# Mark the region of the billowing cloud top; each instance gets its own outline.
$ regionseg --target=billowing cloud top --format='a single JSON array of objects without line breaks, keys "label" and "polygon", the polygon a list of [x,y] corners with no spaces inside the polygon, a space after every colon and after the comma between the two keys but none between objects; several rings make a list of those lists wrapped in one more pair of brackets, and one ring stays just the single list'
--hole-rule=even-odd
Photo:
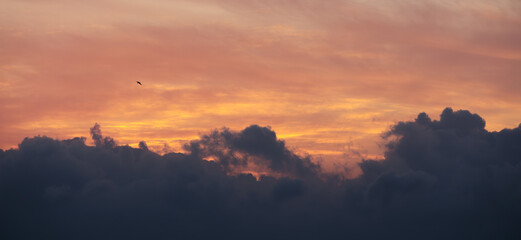
[{"label": "billowing cloud top", "polygon": [[518,229],[521,222],[521,127],[494,132],[484,130],[485,122],[480,116],[463,110],[457,111],[447,108],[443,112],[439,121],[431,119],[423,112],[414,121],[396,123],[385,136],[388,143],[384,161],[364,160],[360,165],[363,174],[353,179],[344,179],[321,171],[321,167],[308,156],[300,156],[289,150],[270,128],[253,125],[239,132],[223,129],[214,131],[186,145],[188,152],[159,155],[148,150],[143,141],[138,148],[116,145],[112,139],[102,136],[99,124],[90,129],[97,146],[87,146],[84,138],[57,140],[46,137],[25,138],[18,148],[0,152],[0,238],[5,239],[202,239],[215,238],[238,239],[484,239],[520,239],[521,233]]}]

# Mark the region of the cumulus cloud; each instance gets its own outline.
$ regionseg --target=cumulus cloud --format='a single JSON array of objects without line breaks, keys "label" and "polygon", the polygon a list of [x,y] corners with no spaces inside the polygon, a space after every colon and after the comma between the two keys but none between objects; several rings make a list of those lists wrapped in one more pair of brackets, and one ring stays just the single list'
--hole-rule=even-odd
[{"label": "cumulus cloud", "polygon": [[101,147],[114,148],[116,145],[116,143],[114,139],[110,137],[107,137],[103,138],[100,126],[98,123],[94,123],[96,124],[90,129],[90,132],[92,139],[97,147]]},{"label": "cumulus cloud", "polygon": [[299,156],[286,148],[284,141],[277,139],[276,133],[269,128],[256,125],[252,125],[239,132],[233,132],[226,128],[220,130],[216,130],[207,135],[203,135],[200,140],[193,141],[185,147],[191,154],[201,158],[205,158],[210,157],[218,161],[222,166],[228,170],[237,169],[243,169],[247,170],[253,167],[259,170],[264,170],[288,176],[299,177],[314,177],[320,170],[320,165],[312,162],[309,156],[305,157]]},{"label": "cumulus cloud", "polygon": [[149,149],[148,150],[148,145],[145,143],[147,142],[141,141],[139,143],[139,148],[143,150],[148,151]]},{"label": "cumulus cloud", "polygon": [[[186,145],[187,153],[171,153],[160,155],[148,150],[144,142],[137,148],[116,145],[113,139],[102,136],[98,123],[90,130],[96,146],[85,145],[86,138],[59,140],[43,137],[25,138],[18,148],[0,152],[0,239],[29,239],[40,238],[65,239],[201,239],[205,238],[252,239],[383,239],[518,239],[521,235],[517,229],[521,222],[521,128],[505,129],[499,132],[490,132],[485,129],[485,121],[479,116],[463,110],[455,111],[447,107],[438,120],[432,120],[423,112],[415,120],[396,123],[385,135],[388,140],[385,159],[379,161],[366,159],[360,163],[362,174],[355,179],[344,179],[322,173],[320,166],[308,156],[300,156],[289,150],[270,128],[253,125],[238,132],[227,129],[215,130]],[[260,177],[244,172],[260,170]]]}]

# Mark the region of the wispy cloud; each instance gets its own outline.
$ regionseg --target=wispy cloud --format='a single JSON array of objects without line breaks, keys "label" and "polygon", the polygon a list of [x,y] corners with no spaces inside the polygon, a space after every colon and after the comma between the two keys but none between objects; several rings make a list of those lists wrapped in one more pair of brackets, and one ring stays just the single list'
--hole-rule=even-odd
[{"label": "wispy cloud", "polygon": [[[479,111],[489,119],[489,128],[494,130],[516,126],[521,108],[519,102],[521,41],[519,5],[517,1],[478,1],[454,3],[446,1],[402,1],[391,4],[386,1],[132,1],[92,1],[80,3],[56,1],[4,1],[2,5],[5,13],[0,15],[0,109],[1,148],[12,147],[21,137],[53,133],[53,137],[66,138],[83,133],[94,122],[100,122],[112,136],[135,147],[144,136],[151,149],[162,149],[165,143],[177,148],[207,129],[227,126],[236,130],[252,124],[271,125],[292,145],[313,152],[342,152],[349,141],[372,142],[395,121],[412,116],[419,108],[431,113],[443,107],[451,106]],[[361,146],[372,155],[383,154],[375,144]],[[336,142],[340,143],[312,149],[319,142]],[[138,89],[134,82],[139,80],[145,84]]]}]

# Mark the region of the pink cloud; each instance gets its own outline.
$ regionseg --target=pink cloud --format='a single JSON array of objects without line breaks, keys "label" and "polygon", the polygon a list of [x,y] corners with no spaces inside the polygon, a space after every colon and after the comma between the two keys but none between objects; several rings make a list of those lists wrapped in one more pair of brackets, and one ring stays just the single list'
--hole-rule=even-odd
[{"label": "pink cloud", "polygon": [[[130,144],[137,144],[140,140],[155,141],[157,149],[165,143],[176,144],[211,129],[223,126],[239,129],[250,124],[271,125],[297,147],[314,152],[342,152],[350,137],[363,143],[369,154],[380,154],[379,149],[368,139],[378,140],[378,130],[384,131],[392,122],[410,118],[419,111],[436,113],[446,106],[473,110],[494,121],[490,126],[496,128],[516,126],[520,117],[521,57],[519,24],[521,17],[516,2],[504,2],[507,7],[490,3],[467,5],[455,5],[430,1],[389,5],[385,2],[303,1],[215,1],[148,3],[142,2],[96,1],[77,5],[64,1],[49,1],[45,3],[7,1],[5,5],[9,14],[0,17],[0,95],[2,119],[0,148],[10,147],[27,135],[43,134],[59,128],[63,138],[87,130],[95,122],[103,122],[104,129],[114,137]],[[144,86],[135,85],[138,79]]]}]

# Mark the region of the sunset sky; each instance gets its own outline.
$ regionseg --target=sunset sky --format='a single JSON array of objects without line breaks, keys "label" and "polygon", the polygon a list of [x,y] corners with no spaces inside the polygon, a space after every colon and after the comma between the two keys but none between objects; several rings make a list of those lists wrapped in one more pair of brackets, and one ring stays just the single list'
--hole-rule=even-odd
[{"label": "sunset sky", "polygon": [[312,154],[317,159],[339,161],[381,156],[380,135],[395,122],[412,119],[421,111],[436,119],[444,108],[465,109],[478,113],[487,121],[486,129],[490,131],[517,127],[521,120],[521,1],[512,0],[438,1],[340,1],[269,0],[263,1],[215,0],[179,1],[106,0],[80,1],[52,0],[0,0],[0,149],[14,148],[26,136],[44,135],[60,139],[89,135],[89,128],[99,122],[105,134],[124,144],[136,147],[140,141],[146,141],[150,149],[159,153],[182,151],[182,145],[213,129],[226,127],[237,131],[250,125],[271,126],[293,151]]},{"label": "sunset sky", "polygon": [[458,240],[521,239],[521,28],[521,0],[82,0],[0,0],[0,239],[108,240],[123,239],[183,240],[212,239],[282,240],[387,239]]}]

